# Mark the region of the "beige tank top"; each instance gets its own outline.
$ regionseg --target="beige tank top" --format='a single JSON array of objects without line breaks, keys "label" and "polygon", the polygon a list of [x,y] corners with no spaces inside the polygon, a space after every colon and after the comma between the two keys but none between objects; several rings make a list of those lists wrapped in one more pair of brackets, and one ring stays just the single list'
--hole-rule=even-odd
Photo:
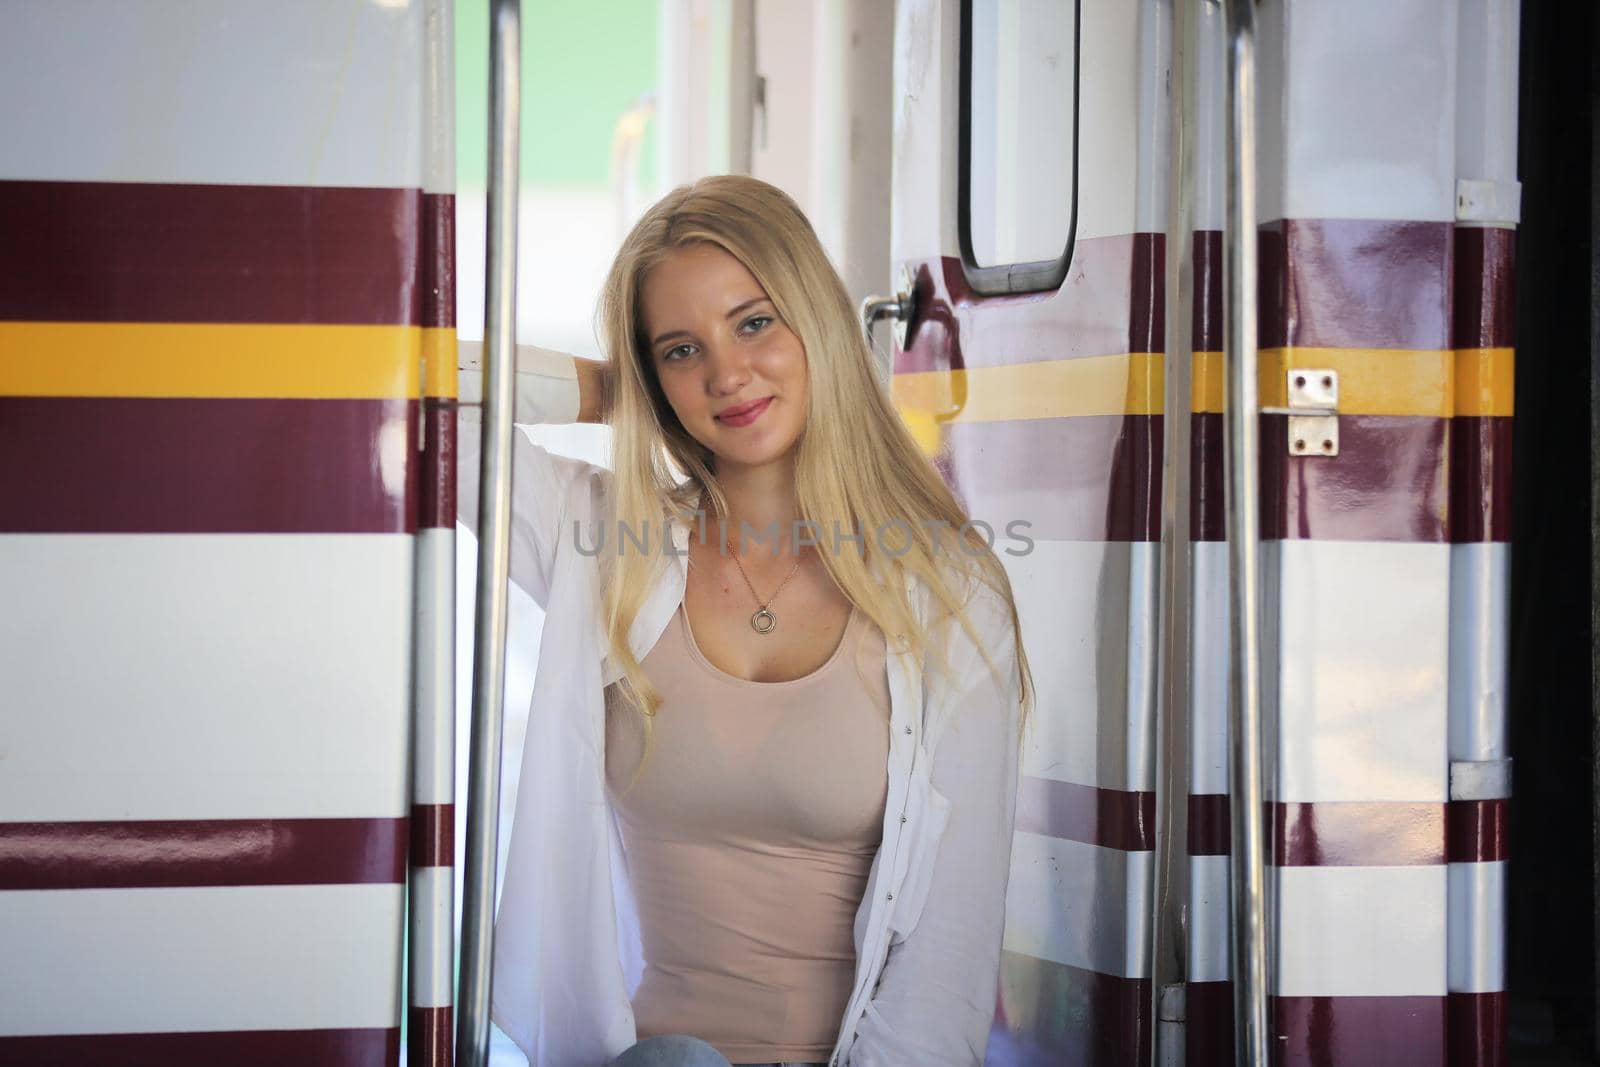
[{"label": "beige tank top", "polygon": [[649,760],[629,791],[643,749],[643,729],[637,712],[611,685],[607,695],[606,773],[639,912],[645,968],[633,1003],[639,1038],[680,1032],[700,1036],[735,1064],[827,1060],[855,978],[854,921],[880,839],[887,792],[889,699],[883,633],[854,608],[840,642],[825,665],[797,680],[766,683],[741,679],[718,669],[698,650],[682,603],[642,666],[665,698],[655,718]]}]

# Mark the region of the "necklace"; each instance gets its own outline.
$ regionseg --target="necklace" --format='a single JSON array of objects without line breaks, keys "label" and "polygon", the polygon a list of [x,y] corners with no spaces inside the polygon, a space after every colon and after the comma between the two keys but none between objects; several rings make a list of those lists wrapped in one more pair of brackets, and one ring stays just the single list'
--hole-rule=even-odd
[{"label": "necklace", "polygon": [[751,628],[761,635],[772,632],[777,624],[777,617],[770,609],[770,605],[788,582],[798,570],[800,560],[798,556],[794,567],[765,604],[755,590],[735,551],[733,558],[753,596],[759,605],[758,609],[750,618]]}]

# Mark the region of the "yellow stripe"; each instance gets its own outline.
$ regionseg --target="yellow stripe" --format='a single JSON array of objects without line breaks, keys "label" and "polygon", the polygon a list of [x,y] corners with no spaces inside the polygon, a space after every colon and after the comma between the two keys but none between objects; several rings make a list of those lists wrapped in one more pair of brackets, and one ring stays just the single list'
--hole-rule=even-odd
[{"label": "yellow stripe", "polygon": [[[1446,350],[1381,350],[1320,348],[1262,349],[1259,355],[1259,398],[1262,406],[1287,407],[1287,372],[1291,369],[1331,369],[1339,372],[1339,409],[1342,414],[1363,415],[1448,417],[1455,413],[1474,414],[1455,410],[1459,399],[1456,371],[1462,365],[1459,354]],[[1194,410],[1198,412],[1223,412],[1225,393],[1223,354],[1219,352],[1196,352],[1194,358]]]},{"label": "yellow stripe", "polygon": [[1225,363],[1223,353],[1219,352],[1202,351],[1193,353],[1191,376],[1192,411],[1203,413],[1222,413],[1225,409],[1226,386],[1225,379]]},{"label": "yellow stripe", "polygon": [[[424,330],[400,326],[65,323],[0,322],[0,395],[73,396],[283,398],[415,398],[419,395]],[[455,388],[451,353],[451,396]]]},{"label": "yellow stripe", "polygon": [[452,327],[442,328],[424,328],[422,332],[423,367],[423,396],[430,397],[456,398],[458,394],[457,358],[458,354],[456,330]]},{"label": "yellow stripe", "polygon": [[1448,350],[1344,349],[1295,347],[1266,349],[1260,351],[1260,399],[1263,406],[1287,406],[1287,371],[1294,369],[1331,369],[1339,372],[1338,409],[1341,414],[1391,416],[1451,416],[1454,406],[1454,353]]},{"label": "yellow stripe", "polygon": [[971,370],[904,373],[892,378],[892,394],[896,407],[944,422],[979,422],[1076,416],[1160,413],[1162,406],[1163,374],[1160,354],[1140,353],[1037,362]]},{"label": "yellow stripe", "polygon": [[1455,414],[1467,416],[1509,416],[1514,414],[1514,350],[1510,348],[1460,349],[1455,354]]}]

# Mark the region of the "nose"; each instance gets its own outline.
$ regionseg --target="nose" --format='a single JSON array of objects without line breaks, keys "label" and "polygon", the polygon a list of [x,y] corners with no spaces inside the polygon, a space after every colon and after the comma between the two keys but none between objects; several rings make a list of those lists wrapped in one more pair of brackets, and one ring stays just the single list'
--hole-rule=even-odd
[{"label": "nose", "polygon": [[714,396],[735,396],[745,388],[751,377],[749,354],[739,344],[723,343],[707,346],[707,387]]}]

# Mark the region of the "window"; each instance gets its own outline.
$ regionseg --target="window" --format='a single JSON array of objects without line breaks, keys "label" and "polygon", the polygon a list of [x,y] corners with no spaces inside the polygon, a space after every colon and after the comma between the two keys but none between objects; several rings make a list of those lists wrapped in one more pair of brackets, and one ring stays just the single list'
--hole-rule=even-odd
[{"label": "window", "polygon": [[964,268],[971,288],[985,295],[1055,289],[1065,277],[1075,229],[1077,132],[1078,2],[1061,0],[963,0],[961,36],[961,97],[958,224]]}]

